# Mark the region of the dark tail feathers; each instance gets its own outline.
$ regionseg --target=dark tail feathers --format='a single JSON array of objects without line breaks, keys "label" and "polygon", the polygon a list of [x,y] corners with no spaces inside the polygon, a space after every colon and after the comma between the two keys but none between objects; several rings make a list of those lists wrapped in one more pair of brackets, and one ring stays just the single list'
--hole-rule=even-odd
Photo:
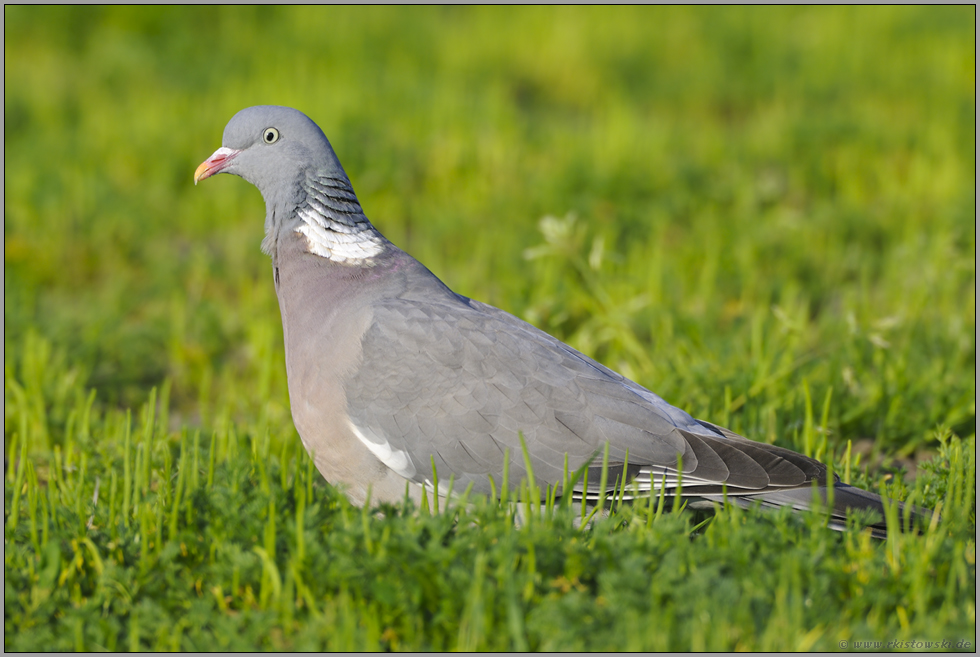
[{"label": "dark tail feathers", "polygon": [[[828,526],[839,531],[845,530],[847,511],[872,511],[877,517],[876,521],[867,526],[875,537],[883,539],[887,536],[886,513],[882,498],[875,494],[856,487],[837,482],[834,487],[832,505]],[[799,511],[812,509],[815,494],[820,496],[823,504],[827,504],[827,487],[820,486],[815,489],[811,487],[803,487],[780,490],[771,490],[754,495],[728,496],[728,500],[744,508],[748,508],[759,501],[763,508],[777,508],[787,506]],[[934,515],[931,510],[906,505],[889,499],[889,505],[897,505],[899,522],[903,531],[913,530],[917,527],[927,527]],[[905,517],[908,512],[910,526],[906,525]],[[721,496],[716,500],[711,496],[704,496],[715,501],[721,502]]]}]

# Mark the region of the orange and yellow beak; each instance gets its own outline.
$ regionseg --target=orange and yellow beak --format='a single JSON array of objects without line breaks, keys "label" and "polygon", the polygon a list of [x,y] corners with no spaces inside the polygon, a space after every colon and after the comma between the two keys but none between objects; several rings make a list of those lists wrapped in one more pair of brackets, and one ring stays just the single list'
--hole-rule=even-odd
[{"label": "orange and yellow beak", "polygon": [[206,160],[199,165],[194,174],[194,181],[195,185],[200,181],[223,171],[230,163],[233,158],[238,155],[241,151],[223,147],[217,150]]}]

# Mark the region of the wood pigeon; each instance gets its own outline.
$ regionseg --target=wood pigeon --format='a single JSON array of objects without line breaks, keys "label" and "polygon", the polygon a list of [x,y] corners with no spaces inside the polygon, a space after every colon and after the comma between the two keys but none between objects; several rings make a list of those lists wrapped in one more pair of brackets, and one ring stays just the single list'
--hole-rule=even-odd
[{"label": "wood pigeon", "polygon": [[[304,444],[324,478],[343,487],[352,502],[402,500],[407,482],[415,499],[438,478],[440,495],[446,495],[451,477],[457,492],[471,485],[476,492],[490,493],[500,486],[507,457],[512,484],[527,475],[522,438],[537,482],[562,485],[568,472],[586,466],[590,473],[559,494],[594,502],[600,498],[600,458],[608,444],[608,492],[625,476],[629,494],[683,496],[693,508],[727,500],[746,506],[810,508],[816,492],[832,504],[830,526],[843,528],[848,509],[870,509],[885,517],[881,497],[833,479],[833,496],[827,496],[828,468],[820,462],[787,449],[746,439],[720,426],[698,420],[648,390],[505,311],[455,293],[414,258],[387,240],[366,218],[348,178],[325,135],[311,119],[293,108],[259,105],[239,111],[226,126],[221,147],[195,170],[195,183],[218,173],[236,174],[258,187],[267,205],[263,251],[270,256],[283,325],[288,386],[293,419]],[[884,521],[871,526],[877,536],[885,533]]]}]

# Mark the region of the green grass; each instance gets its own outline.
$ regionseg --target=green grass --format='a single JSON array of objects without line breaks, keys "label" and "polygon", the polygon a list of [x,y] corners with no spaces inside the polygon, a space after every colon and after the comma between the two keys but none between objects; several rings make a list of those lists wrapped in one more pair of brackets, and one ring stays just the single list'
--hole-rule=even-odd
[{"label": "green grass", "polygon": [[[975,640],[975,170],[975,9],[971,7],[813,8],[350,9],[6,7],[5,12],[5,433],[4,648],[9,650],[134,649],[839,649],[841,641]],[[260,103],[288,104],[307,112],[329,136],[371,220],[457,291],[517,313],[707,421],[819,457],[856,484],[943,511],[923,535],[894,533],[885,541],[823,529],[819,512],[799,517],[726,509],[709,516],[645,504],[623,505],[585,529],[575,528],[580,509],[550,508],[515,525],[512,506],[475,498],[437,510],[355,508],[313,471],[290,421],[278,311],[267,258],[259,252],[265,208],[253,186],[227,175],[193,187],[192,170],[218,146],[224,125],[237,109]]]}]

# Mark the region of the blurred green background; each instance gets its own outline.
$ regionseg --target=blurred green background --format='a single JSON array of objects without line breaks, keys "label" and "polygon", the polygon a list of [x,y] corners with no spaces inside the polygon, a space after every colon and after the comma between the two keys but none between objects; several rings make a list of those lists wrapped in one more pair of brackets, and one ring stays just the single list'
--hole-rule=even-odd
[{"label": "blurred green background", "polygon": [[[799,448],[807,440],[806,408],[828,402],[820,449],[841,450],[848,439],[906,458],[927,449],[937,425],[968,435],[975,425],[975,7],[535,8],[5,7],[5,12],[4,346],[6,375],[55,396],[70,387],[55,363],[98,391],[99,404],[133,408],[166,379],[171,381],[171,428],[260,421],[279,439],[291,439],[279,317],[267,258],[259,252],[265,208],[257,189],[228,175],[194,188],[191,173],[220,143],[223,126],[236,111],[254,104],[287,104],[308,113],[330,138],[372,222],[457,291],[521,315],[699,416],[758,438]],[[48,417],[50,441],[59,442],[66,418]]]}]

